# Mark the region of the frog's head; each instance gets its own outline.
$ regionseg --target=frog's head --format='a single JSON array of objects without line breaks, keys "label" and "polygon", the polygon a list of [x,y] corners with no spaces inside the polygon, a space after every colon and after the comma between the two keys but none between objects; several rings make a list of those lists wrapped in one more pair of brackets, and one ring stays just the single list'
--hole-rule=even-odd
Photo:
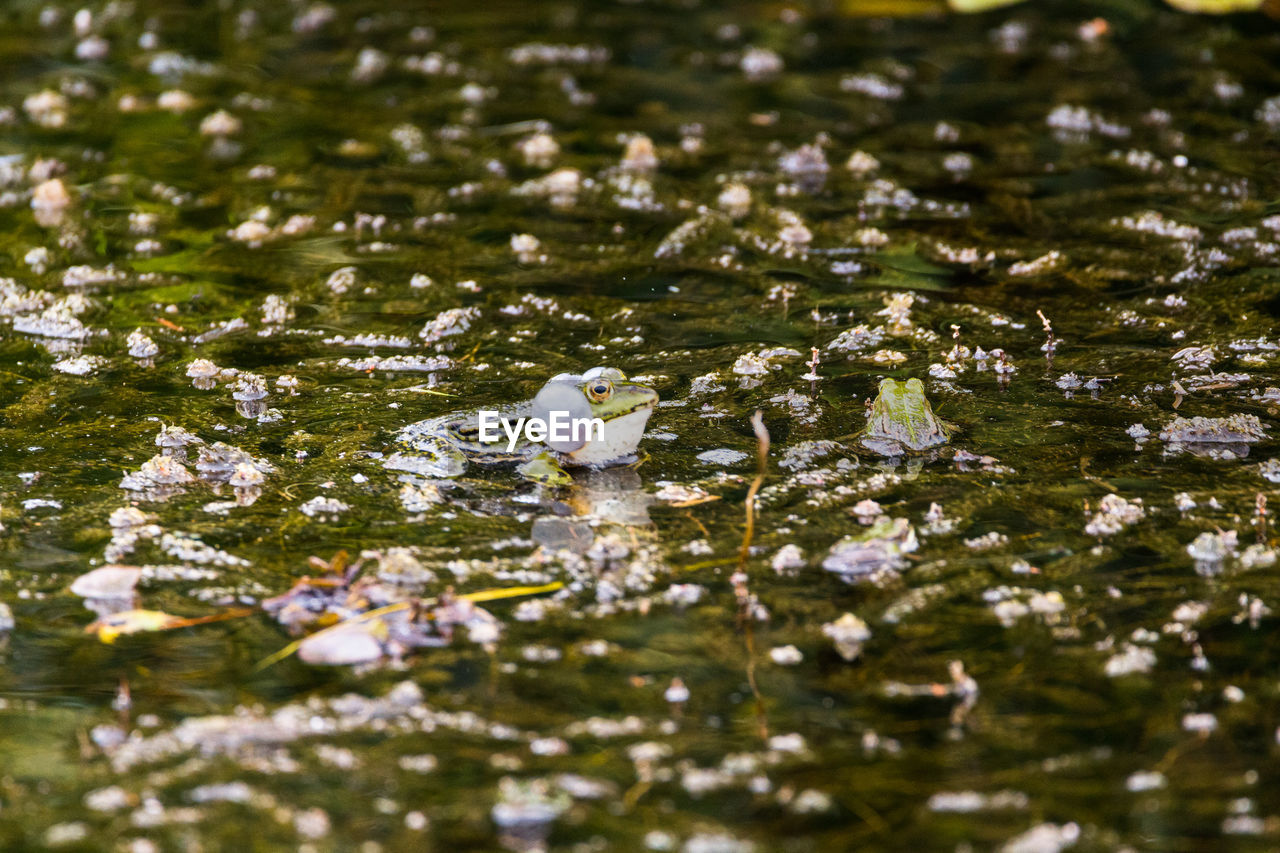
[{"label": "frog's head", "polygon": [[[597,367],[580,374],[560,374],[547,381],[532,403],[532,416],[544,419],[554,428],[553,417],[571,425],[548,439],[547,446],[564,455],[572,464],[592,466],[608,464],[634,453],[659,396],[652,388],[632,382],[617,368]],[[600,423],[586,426],[593,418]]]},{"label": "frog's head", "polygon": [[904,382],[890,378],[885,378],[879,384],[877,397],[874,405],[879,409],[883,407],[883,412],[906,416],[911,412],[922,409],[927,403],[923,384],[918,378],[910,378]]}]

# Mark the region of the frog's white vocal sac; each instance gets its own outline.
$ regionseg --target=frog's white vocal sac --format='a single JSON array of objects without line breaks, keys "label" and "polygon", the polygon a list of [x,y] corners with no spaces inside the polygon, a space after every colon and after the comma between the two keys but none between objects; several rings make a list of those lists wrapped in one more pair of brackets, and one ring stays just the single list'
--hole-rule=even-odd
[{"label": "frog's white vocal sac", "polygon": [[481,443],[490,444],[500,441],[499,426],[508,439],[507,452],[514,453],[522,432],[527,442],[584,442],[604,439],[604,421],[600,418],[574,418],[568,410],[554,410],[548,413],[548,418],[520,417],[515,422],[494,410],[481,410],[478,414],[478,437]]}]

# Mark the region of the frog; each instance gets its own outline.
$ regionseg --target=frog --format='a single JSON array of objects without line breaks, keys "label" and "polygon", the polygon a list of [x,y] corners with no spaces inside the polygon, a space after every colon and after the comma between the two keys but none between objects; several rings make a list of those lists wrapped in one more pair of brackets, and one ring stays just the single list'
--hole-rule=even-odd
[{"label": "frog", "polygon": [[[504,411],[470,410],[423,420],[401,428],[396,437],[397,450],[384,460],[384,467],[446,480],[461,476],[471,464],[488,465],[514,464],[521,477],[536,483],[561,486],[574,482],[566,468],[604,468],[636,463],[636,449],[659,398],[656,390],[630,380],[620,369],[601,366],[579,374],[561,373],[548,380],[533,399]],[[521,417],[552,425],[554,417],[569,422],[598,418],[599,423],[584,429],[565,427],[542,436],[522,430],[514,439],[509,431],[518,430]]]},{"label": "frog", "polygon": [[849,583],[876,577],[886,577],[907,567],[907,555],[917,550],[919,543],[915,530],[906,519],[881,516],[873,525],[855,534],[846,536],[834,545],[822,564],[823,568],[836,573]]},{"label": "frog", "polygon": [[886,377],[879,383],[878,392],[865,428],[860,434],[859,440],[863,447],[883,456],[894,457],[920,452],[948,442],[956,428],[936,417],[926,396],[922,382],[914,377],[904,382]]}]

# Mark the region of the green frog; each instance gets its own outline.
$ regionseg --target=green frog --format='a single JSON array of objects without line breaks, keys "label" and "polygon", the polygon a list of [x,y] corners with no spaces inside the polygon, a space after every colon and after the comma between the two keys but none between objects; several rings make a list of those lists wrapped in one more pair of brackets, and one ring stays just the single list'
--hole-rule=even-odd
[{"label": "green frog", "polygon": [[935,417],[920,380],[913,377],[904,382],[890,378],[881,380],[865,429],[860,433],[860,444],[879,455],[892,457],[925,450],[948,441],[955,427]]},{"label": "green frog", "polygon": [[506,411],[473,410],[425,420],[404,427],[395,437],[400,449],[384,460],[384,467],[436,478],[460,477],[471,462],[479,464],[515,463],[521,476],[538,483],[567,486],[572,480],[564,466],[602,468],[635,462],[635,451],[659,397],[652,388],[629,381],[622,371],[609,367],[595,367],[580,375],[564,373],[551,378],[532,400]]}]

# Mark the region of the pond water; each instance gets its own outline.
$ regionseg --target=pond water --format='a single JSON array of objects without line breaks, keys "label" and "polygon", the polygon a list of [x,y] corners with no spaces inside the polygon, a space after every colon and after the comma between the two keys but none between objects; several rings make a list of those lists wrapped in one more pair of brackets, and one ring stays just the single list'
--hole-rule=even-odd
[{"label": "pond water", "polygon": [[[1266,17],[1197,18],[1154,2],[1034,3],[962,18],[929,5],[841,3],[136,3],[9,4],[0,42],[0,844],[5,850],[681,850],[685,851],[1274,849],[1280,835],[1275,536],[1280,290],[1280,34]],[[527,401],[555,373],[618,368],[660,394],[634,464],[572,473],[572,486],[537,486],[508,467],[475,465],[450,481],[385,466],[401,427],[424,418]],[[918,378],[951,439],[922,453],[882,457],[859,436],[883,378]]]}]

